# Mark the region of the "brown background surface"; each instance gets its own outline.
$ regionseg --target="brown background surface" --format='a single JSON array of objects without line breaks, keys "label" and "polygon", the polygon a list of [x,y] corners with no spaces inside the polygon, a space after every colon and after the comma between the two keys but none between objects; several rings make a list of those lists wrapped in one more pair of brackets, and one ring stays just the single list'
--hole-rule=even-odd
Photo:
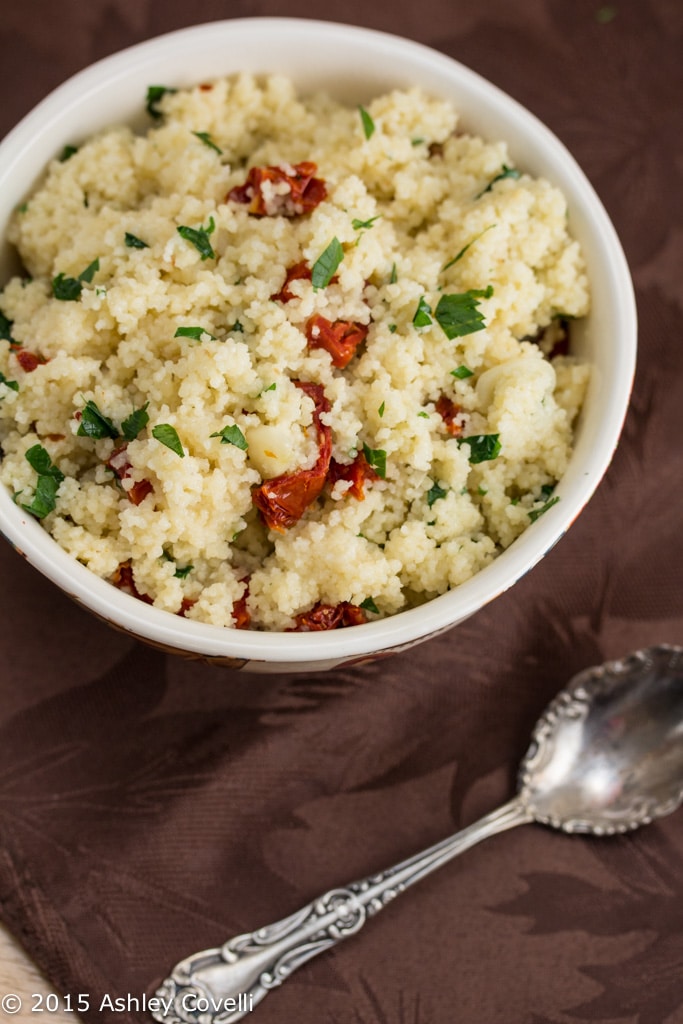
[{"label": "brown background surface", "polygon": [[[175,27],[225,17],[260,15],[318,16],[391,30],[434,46],[481,72],[541,116],[578,157],[615,221],[635,277],[641,325],[639,371],[622,444],[600,490],[565,539],[512,591],[452,632],[388,661],[325,675],[256,677],[182,661],[136,644],[86,615],[3,544],[0,548],[0,894],[2,918],[62,992],[89,992],[95,1008],[103,995],[148,994],[179,958],[283,916],[326,889],[385,866],[484,813],[509,796],[530,728],[547,701],[575,670],[646,644],[683,641],[683,499],[682,186],[683,6],[679,0],[617,0],[608,8],[590,0],[383,0],[370,4],[354,0],[321,10],[299,0],[164,0],[34,0],[4,3],[0,36],[0,134],[69,74],[116,49]],[[618,841],[568,838],[538,827],[516,830],[479,847],[395,903],[351,942],[305,967],[253,1014],[260,1024],[579,1024],[683,1024],[683,811]],[[108,1024],[115,1016],[92,1011],[88,1019]]]}]

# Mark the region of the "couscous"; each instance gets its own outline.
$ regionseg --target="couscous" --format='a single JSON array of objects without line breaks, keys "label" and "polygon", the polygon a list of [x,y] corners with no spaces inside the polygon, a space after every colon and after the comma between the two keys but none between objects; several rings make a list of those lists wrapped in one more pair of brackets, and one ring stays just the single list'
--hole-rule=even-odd
[{"label": "couscous", "polygon": [[588,312],[589,289],[581,252],[567,230],[567,205],[559,189],[514,167],[503,144],[460,131],[455,107],[415,89],[379,96],[362,108],[346,107],[321,94],[300,99],[288,79],[242,75],[180,91],[153,86],[148,93],[150,129],[144,136],[118,126],[56,155],[38,188],[17,211],[10,232],[28,276],[12,278],[0,295],[0,478],[22,507],[39,519],[58,543],[95,573],[162,609],[219,626],[271,630],[334,628],[400,612],[457,586],[488,564],[559,499],[552,491],[565,471],[590,369],[567,354],[567,322]]}]

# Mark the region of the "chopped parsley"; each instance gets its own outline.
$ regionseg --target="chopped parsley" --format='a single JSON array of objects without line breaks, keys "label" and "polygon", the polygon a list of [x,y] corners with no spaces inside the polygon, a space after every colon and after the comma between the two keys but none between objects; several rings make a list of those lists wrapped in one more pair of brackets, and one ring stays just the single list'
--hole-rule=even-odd
[{"label": "chopped parsley", "polygon": [[426,141],[424,137],[417,137],[412,139],[411,140],[411,144],[414,148],[415,147],[422,144]]},{"label": "chopped parsley", "polygon": [[368,464],[377,474],[380,478],[385,479],[386,475],[386,451],[381,449],[371,449],[364,441],[363,446],[363,453]]},{"label": "chopped parsley", "polygon": [[340,264],[344,257],[344,251],[342,246],[336,236],[335,236],[314,264],[311,273],[311,279],[314,291],[326,287],[330,282]]},{"label": "chopped parsley", "polygon": [[194,228],[183,225],[177,227],[177,231],[184,239],[192,244],[200,254],[202,261],[209,258],[215,259],[216,255],[210,242],[209,237],[215,229],[215,221],[211,215],[207,227]]},{"label": "chopped parsley", "polygon": [[59,161],[64,162],[68,161],[73,155],[78,152],[78,147],[67,143],[64,147],[59,157]]},{"label": "chopped parsley", "polygon": [[58,467],[53,464],[49,454],[42,445],[36,444],[26,451],[25,457],[38,476],[33,498],[31,504],[21,504],[25,510],[39,519],[43,519],[55,509],[57,492],[61,483],[64,479],[64,475]]},{"label": "chopped parsley", "polygon": [[466,379],[473,376],[473,371],[463,364],[451,371],[450,370],[451,375],[458,379]]},{"label": "chopped parsley", "polygon": [[121,430],[125,440],[129,442],[135,439],[148,423],[149,417],[147,410],[149,403],[147,402],[143,407],[131,413],[121,424]]},{"label": "chopped parsley", "polygon": [[8,388],[16,392],[19,390],[19,385],[17,381],[7,379],[4,374],[0,370],[0,384],[4,385]]},{"label": "chopped parsley", "polygon": [[265,387],[261,393],[263,393],[276,390],[276,382],[274,382],[269,385]]},{"label": "chopped parsley", "polygon": [[146,95],[146,109],[150,116],[157,120],[161,119],[163,115],[158,105],[163,96],[167,94],[175,93],[177,90],[173,88],[160,85],[152,85],[148,87]]},{"label": "chopped parsley", "polygon": [[449,339],[460,337],[485,329],[484,317],[478,307],[478,298],[489,298],[493,293],[493,289],[490,285],[485,289],[473,289],[464,293],[444,294],[440,298],[435,311],[435,317]]},{"label": "chopped parsley", "polygon": [[514,168],[511,168],[504,164],[503,164],[502,169],[475,198],[479,198],[491,190],[494,184],[500,181],[508,178],[515,179],[519,179],[521,175],[520,171]]},{"label": "chopped parsley", "polygon": [[389,281],[390,284],[396,283],[398,278],[397,275],[397,267],[395,262],[393,262],[392,265]]},{"label": "chopped parsley", "polygon": [[194,568],[194,564],[190,564],[183,567],[177,567],[174,573],[174,577],[180,579],[185,579]]},{"label": "chopped parsley", "polygon": [[126,232],[124,237],[125,245],[130,248],[142,249],[150,247],[148,244],[135,235],[129,232]]},{"label": "chopped parsley", "polygon": [[54,297],[59,300],[64,301],[75,301],[80,297],[82,290],[82,282],[91,283],[96,272],[100,269],[99,258],[96,258],[92,263],[87,266],[77,278],[67,276],[63,273],[59,273],[52,281],[52,288]]},{"label": "chopped parsley", "polygon": [[352,227],[356,230],[367,229],[371,228],[375,221],[381,218],[382,214],[371,217],[367,220],[363,221],[355,217],[352,221]]},{"label": "chopped parsley", "polygon": [[100,268],[99,258],[97,258],[91,262],[79,276],[78,280],[87,283],[91,283],[95,274]]},{"label": "chopped parsley", "polygon": [[207,147],[213,150],[220,155],[223,153],[222,149],[217,145],[208,132],[193,132],[192,134],[202,141]]},{"label": "chopped parsley", "polygon": [[244,333],[244,328],[242,324],[239,320],[236,320],[233,325],[229,329],[230,331],[238,333]]},{"label": "chopped parsley", "polygon": [[499,455],[501,448],[500,437],[498,433],[490,434],[473,435],[458,439],[458,445],[467,444],[470,449],[469,461],[471,465],[495,459]]},{"label": "chopped parsley", "polygon": [[13,326],[13,321],[9,320],[1,310],[0,312],[0,339],[8,340],[12,346],[17,344],[11,333],[11,330]]},{"label": "chopped parsley", "polygon": [[395,324],[390,324],[388,327],[389,333],[393,334],[395,333],[397,329],[397,325]]},{"label": "chopped parsley", "polygon": [[385,402],[383,401],[378,408],[377,412],[378,412],[379,417],[382,418],[384,414],[385,410]]},{"label": "chopped parsley", "polygon": [[214,335],[204,328],[200,326],[182,326],[177,328],[174,337],[187,337],[199,341],[204,335],[208,336],[211,340],[216,340]]},{"label": "chopped parsley", "polygon": [[366,597],[361,603],[359,607],[366,611],[371,612],[375,614],[379,614],[379,609],[375,601],[372,597]]},{"label": "chopped parsley", "polygon": [[152,436],[180,457],[185,457],[185,452],[176,430],[171,424],[159,424],[152,429]]},{"label": "chopped parsley", "polygon": [[415,327],[423,327],[432,324],[431,309],[430,305],[428,304],[424,295],[421,296],[412,322]]},{"label": "chopped parsley", "polygon": [[531,522],[534,522],[547,511],[547,510],[560,501],[560,497],[556,495],[547,500],[543,505],[543,506],[537,509],[533,509],[528,512],[528,515]]},{"label": "chopped parsley", "polygon": [[235,424],[225,426],[221,431],[215,432],[210,435],[211,438],[221,437],[221,444],[231,444],[240,449],[246,451],[249,447],[246,439],[240,428]]},{"label": "chopped parsley", "polygon": [[473,238],[457,253],[455,257],[446,263],[441,269],[442,273],[454,265],[464,256],[471,246],[489,230],[496,226],[494,223],[486,227]]},{"label": "chopped parsley", "polygon": [[427,505],[431,508],[436,501],[445,497],[448,492],[448,488],[444,488],[435,482],[427,493]]},{"label": "chopped parsley", "polygon": [[77,435],[98,439],[108,438],[115,439],[119,437],[119,433],[113,422],[101,412],[95,402],[88,400],[83,408]]},{"label": "chopped parsley", "polygon": [[429,413],[423,410],[422,410],[417,413],[418,417],[429,419]]},{"label": "chopped parsley", "polygon": [[365,138],[369,140],[375,132],[376,128],[374,121],[366,109],[360,104],[358,108],[365,137]]}]

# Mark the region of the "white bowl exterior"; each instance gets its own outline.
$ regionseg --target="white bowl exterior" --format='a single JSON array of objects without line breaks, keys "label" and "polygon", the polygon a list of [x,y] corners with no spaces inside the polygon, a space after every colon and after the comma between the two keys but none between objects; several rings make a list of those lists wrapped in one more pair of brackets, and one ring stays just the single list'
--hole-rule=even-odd
[{"label": "white bowl exterior", "polygon": [[[586,322],[576,322],[572,348],[594,367],[570,465],[557,490],[562,499],[491,564],[466,583],[419,608],[350,629],[319,633],[269,633],[224,629],[180,618],[142,603],[101,580],[60,548],[34,518],[15,505],[4,488],[0,488],[0,531],[30,562],[71,596],[114,625],[159,646],[254,671],[318,670],[406,648],[462,621],[512,585],[542,557],[565,532],[591,496],[609,465],[627,410],[635,365],[637,326],[635,302],[629,270],[614,228],[589,182],[563,144],[528,111],[478,75],[449,58],[420,44],[383,33],[339,24],[294,19],[258,18],[211,23],[180,30],[124,50],[78,73],[43,100],[0,144],[0,225],[4,226],[49,162],[67,143],[76,143],[102,128],[121,122],[143,127],[148,121],[142,112],[148,84],[182,87],[241,71],[288,74],[303,92],[323,89],[350,103],[363,102],[390,88],[417,86],[455,103],[464,127],[488,138],[507,140],[512,160],[521,168],[556,183],[567,197],[570,229],[584,249],[592,290],[592,310]],[[6,280],[12,270],[12,256],[6,243],[0,255],[0,280]]]}]

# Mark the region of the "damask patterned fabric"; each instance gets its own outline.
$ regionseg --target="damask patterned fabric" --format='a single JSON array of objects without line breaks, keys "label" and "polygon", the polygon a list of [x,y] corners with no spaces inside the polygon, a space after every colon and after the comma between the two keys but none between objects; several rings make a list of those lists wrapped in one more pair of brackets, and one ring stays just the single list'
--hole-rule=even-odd
[{"label": "damask patterned fabric", "polygon": [[[62,0],[3,5],[0,128],[4,132],[53,86],[94,59],[157,33],[194,22],[244,15],[322,16],[397,32],[434,46],[484,74],[539,115],[574,152],[601,196],[622,238],[636,282],[641,326],[639,368],[623,439],[605,481],[566,538],[515,588],[457,629],[395,658],[330,674],[256,677],[166,656],[117,634],[71,603],[4,544],[0,545],[0,896],[2,917],[58,989],[94,996],[150,993],[179,959],[290,913],[325,890],[387,866],[508,800],[531,727],[548,700],[578,669],[656,642],[683,643],[683,493],[682,192],[683,8],[678,0],[477,0],[379,0],[371,5],[352,0],[321,11],[302,0]],[[262,1024],[683,1024],[683,811],[627,837],[602,840],[562,836],[537,825],[516,829],[472,850],[392,904],[351,941],[305,966],[249,1018]],[[149,1018],[92,1011],[85,1018],[105,1024]]]}]

